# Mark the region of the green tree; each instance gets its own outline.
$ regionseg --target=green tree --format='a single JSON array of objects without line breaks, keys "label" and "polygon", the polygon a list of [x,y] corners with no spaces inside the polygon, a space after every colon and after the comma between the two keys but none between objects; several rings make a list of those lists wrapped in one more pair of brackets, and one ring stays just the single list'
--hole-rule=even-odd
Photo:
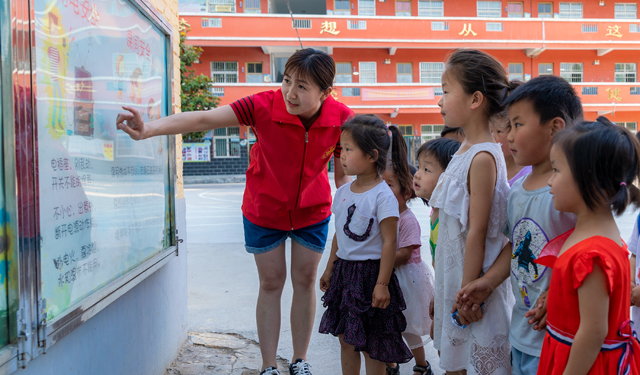
[{"label": "green tree", "polygon": [[[179,25],[180,39],[180,65],[181,87],[181,108],[182,112],[206,110],[218,107],[219,99],[212,94],[212,80],[208,77],[202,74],[196,75],[195,70],[190,68],[194,62],[198,61],[202,53],[202,48],[185,44],[186,36],[190,29],[190,25],[182,18]],[[182,134],[183,141],[188,142],[195,142],[202,141],[206,132],[194,132]]]}]

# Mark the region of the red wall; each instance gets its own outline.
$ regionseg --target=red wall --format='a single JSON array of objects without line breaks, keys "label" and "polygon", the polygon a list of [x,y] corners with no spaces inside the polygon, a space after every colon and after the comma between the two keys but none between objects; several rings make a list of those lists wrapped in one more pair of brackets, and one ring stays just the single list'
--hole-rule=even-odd
[{"label": "red wall", "polygon": [[[599,0],[583,0],[583,18],[614,18],[615,13],[614,8],[616,2],[632,3],[638,3],[638,1],[618,1],[606,0],[604,6],[599,6]],[[456,0],[454,1],[444,1],[444,17],[477,17],[477,4],[476,0]],[[395,16],[395,0],[386,0],[383,2],[376,1],[376,15],[381,16]],[[532,17],[538,17],[538,3],[547,1],[530,1],[522,0],[524,13],[530,13]],[[412,16],[418,16],[418,0],[412,0]],[[357,0],[351,0],[352,8],[351,14],[358,15],[358,7]],[[510,1],[502,1],[502,16],[507,17],[506,7]],[[559,13],[559,5],[560,1],[553,1],[553,13]],[[334,0],[327,0],[327,10],[334,10]],[[566,0],[570,2],[581,2],[577,0]]]},{"label": "red wall", "polygon": [[[245,47],[241,48],[225,47],[218,47],[214,48],[203,48],[203,52],[200,58],[201,64],[195,64],[192,66],[197,74],[202,74],[211,77],[211,61],[238,61],[239,82],[246,82],[246,62],[263,62],[263,72],[268,74],[271,70],[270,63],[270,56],[263,53],[262,49],[257,47]],[[241,70],[244,68],[244,72]]]}]

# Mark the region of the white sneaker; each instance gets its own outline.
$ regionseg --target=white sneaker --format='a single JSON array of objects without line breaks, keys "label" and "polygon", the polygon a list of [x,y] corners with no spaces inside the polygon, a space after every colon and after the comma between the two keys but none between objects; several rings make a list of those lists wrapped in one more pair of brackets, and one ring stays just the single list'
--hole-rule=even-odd
[{"label": "white sneaker", "polygon": [[281,375],[281,374],[277,368],[273,367],[269,367],[264,370],[265,371],[260,372],[260,375]]},{"label": "white sneaker", "polygon": [[289,365],[289,371],[290,375],[312,375],[310,371],[310,369],[311,365],[309,363],[302,359],[297,359],[295,362]]}]

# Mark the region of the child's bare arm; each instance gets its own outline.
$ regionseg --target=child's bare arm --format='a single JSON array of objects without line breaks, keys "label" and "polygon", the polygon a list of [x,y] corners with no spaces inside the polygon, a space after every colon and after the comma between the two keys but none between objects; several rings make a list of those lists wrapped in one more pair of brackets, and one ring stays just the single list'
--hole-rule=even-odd
[{"label": "child's bare arm", "polygon": [[372,300],[372,306],[383,309],[389,306],[390,298],[388,286],[393,269],[397,244],[397,227],[398,217],[388,217],[380,222],[380,227],[382,242],[382,253],[380,261],[380,269]]},{"label": "child's bare arm", "polygon": [[413,249],[417,246],[413,245],[412,246],[401,248],[396,252],[395,256],[394,267],[396,267],[407,264],[408,260],[412,257],[411,256]]},{"label": "child's bare arm", "polygon": [[320,282],[320,288],[324,293],[329,289],[330,285],[330,281],[333,271],[334,266],[334,262],[338,259],[337,252],[338,248],[336,235],[334,235],[332,242],[330,257],[327,264],[325,271],[321,277]]},{"label": "child's bare arm", "polygon": [[593,272],[587,276],[583,283],[578,289],[580,320],[580,324],[572,345],[567,365],[563,374],[570,375],[587,374],[590,370],[594,363],[608,332],[609,295],[607,289],[607,282],[604,270],[596,263],[594,263]]},{"label": "child's bare arm", "polygon": [[636,265],[636,256],[635,254],[631,254],[630,261],[631,282],[631,287],[632,289],[636,287],[636,279],[635,275]]},{"label": "child's bare arm", "polygon": [[471,164],[469,174],[469,188],[470,200],[468,226],[468,232],[465,250],[465,261],[461,288],[480,276],[482,269],[485,251],[485,243],[494,191],[497,177],[496,166],[495,161],[490,153],[482,152],[476,155]]}]

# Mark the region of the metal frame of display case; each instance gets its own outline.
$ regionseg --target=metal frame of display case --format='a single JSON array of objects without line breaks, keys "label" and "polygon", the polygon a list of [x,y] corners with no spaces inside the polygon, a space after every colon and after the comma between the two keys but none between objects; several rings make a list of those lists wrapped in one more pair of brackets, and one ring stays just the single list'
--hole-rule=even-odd
[{"label": "metal frame of display case", "polygon": [[[36,239],[40,238],[38,190],[37,109],[35,103],[36,81],[34,0],[0,0],[0,46],[2,53],[0,76],[2,84],[2,96],[3,146],[6,206],[8,227],[7,236],[10,245],[7,249],[13,251],[12,259],[18,259],[12,264],[17,268],[9,275],[18,276],[16,280],[9,279],[8,294],[9,306],[18,306],[14,311],[9,311],[10,341],[8,346],[0,350],[0,375],[12,373],[42,353],[46,353],[47,349],[137,285],[147,277],[177,256],[178,248],[175,213],[176,191],[176,136],[168,136],[168,163],[170,204],[169,239],[170,246],[67,309],[64,313],[49,322],[46,318],[46,307],[42,300],[40,259],[41,251],[39,241],[20,238],[21,231],[29,224],[36,228]],[[171,25],[147,0],[128,0],[164,34],[166,55],[166,107],[168,115],[173,113],[173,40],[175,36]],[[32,213],[17,209],[24,204],[18,193],[22,189],[31,189],[36,206]],[[20,151],[33,161],[33,168],[17,164],[16,151]],[[26,145],[24,150],[15,148]],[[21,143],[17,137],[24,137]]]}]

